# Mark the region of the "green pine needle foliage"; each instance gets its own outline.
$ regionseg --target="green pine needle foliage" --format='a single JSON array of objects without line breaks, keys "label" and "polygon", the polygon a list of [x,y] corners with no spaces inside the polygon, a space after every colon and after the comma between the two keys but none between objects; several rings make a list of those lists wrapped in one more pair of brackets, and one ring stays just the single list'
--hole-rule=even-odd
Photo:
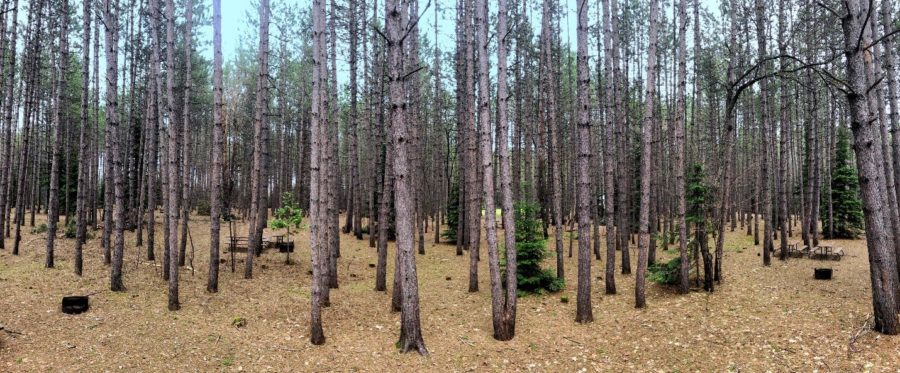
[{"label": "green pine needle foliage", "polygon": [[518,291],[520,295],[550,293],[557,292],[563,289],[564,285],[563,280],[556,277],[552,271],[541,267],[541,263],[547,256],[546,244],[542,234],[542,224],[539,218],[539,208],[536,204],[528,202],[520,202],[515,205],[517,265],[517,271]]},{"label": "green pine needle foliage", "polygon": [[448,228],[442,233],[442,237],[450,243],[455,243],[458,238],[459,205],[459,183],[453,183],[450,192],[446,215]]},{"label": "green pine needle foliage", "polygon": [[831,239],[853,239],[858,238],[864,228],[864,218],[862,208],[862,203],[859,196],[859,182],[857,172],[851,159],[851,151],[847,129],[841,129],[838,134],[838,139],[833,164],[831,183],[831,191],[833,222],[834,231],[829,233],[829,229],[832,225],[827,209],[821,209],[825,237]]}]

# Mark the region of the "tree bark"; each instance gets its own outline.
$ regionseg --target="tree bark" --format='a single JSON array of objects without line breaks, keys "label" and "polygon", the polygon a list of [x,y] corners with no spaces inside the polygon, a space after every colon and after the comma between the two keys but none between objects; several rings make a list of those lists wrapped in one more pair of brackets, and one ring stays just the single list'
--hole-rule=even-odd
[{"label": "tree bark", "polygon": [[[655,121],[654,102],[656,98],[657,41],[658,37],[658,0],[650,0],[650,6],[648,54],[644,115],[641,127],[642,137],[641,174],[641,191],[639,219],[639,237],[637,269],[635,291],[635,308],[646,308],[646,297],[645,293],[649,246],[651,237],[649,229],[650,195],[651,178],[652,134]],[[584,218],[587,219],[587,211]]]},{"label": "tree bark", "polygon": [[[677,79],[674,136],[675,150],[674,163],[676,216],[678,226],[680,267],[679,292],[686,295],[690,290],[689,278],[690,262],[687,250],[687,222],[686,218],[685,177],[685,92],[687,69],[686,70],[687,38],[687,0],[678,0],[678,46],[676,50],[677,68]],[[695,56],[695,64],[699,60],[699,56]],[[693,22],[699,22],[698,18]]]},{"label": "tree bark", "polygon": [[191,110],[192,62],[193,0],[185,0],[185,32],[184,37],[185,63],[183,115],[181,169],[182,174],[181,187],[181,207],[182,211],[181,230],[181,238],[179,252],[179,266],[184,266],[186,257],[186,246],[189,232],[188,224],[190,216],[191,206],[190,200],[191,176],[190,152],[191,148]]},{"label": "tree bark", "polygon": [[326,343],[321,321],[321,309],[323,278],[323,259],[324,249],[327,245],[322,242],[321,221],[320,213],[322,202],[320,198],[321,171],[319,163],[320,157],[321,126],[324,122],[323,101],[324,67],[325,45],[324,34],[325,30],[324,21],[324,0],[313,0],[312,18],[313,24],[313,73],[312,109],[310,144],[310,246],[313,277],[311,282],[310,311],[310,342],[315,345],[320,345]]},{"label": "tree bark", "polygon": [[[507,0],[499,0],[498,9],[497,33],[499,37],[497,74],[498,106],[497,110],[498,118],[498,139],[497,143],[499,156],[500,174],[501,205],[504,233],[504,244],[506,255],[506,294],[502,294],[498,283],[495,297],[503,299],[499,304],[500,312],[495,311],[495,317],[494,325],[498,325],[499,329],[495,327],[494,338],[502,341],[511,340],[515,334],[517,303],[517,252],[515,235],[516,229],[514,215],[513,196],[515,192],[512,186],[510,163],[510,153],[508,143],[508,117],[507,54],[509,38],[507,24],[508,15]],[[492,294],[496,291],[492,282]],[[498,273],[497,278],[498,282],[500,278]]]},{"label": "tree bark", "polygon": [[68,41],[68,32],[69,6],[67,0],[62,0],[59,10],[60,25],[59,36],[59,50],[56,95],[56,105],[54,115],[54,124],[55,124],[50,176],[48,211],[48,225],[45,267],[50,268],[54,267],[54,255],[55,241],[59,219],[59,179],[61,154],[64,128],[63,113],[68,101],[65,92],[67,85],[68,64],[69,60]]},{"label": "tree bark", "polygon": [[177,126],[176,115],[176,106],[174,93],[175,85],[175,23],[174,0],[166,0],[166,15],[167,75],[167,106],[168,122],[166,150],[167,154],[167,201],[167,222],[169,233],[168,239],[169,257],[167,265],[169,269],[168,288],[168,307],[170,311],[180,310],[179,293],[179,253],[176,248],[178,243],[178,223],[179,211],[177,202],[179,198],[178,187],[178,154],[177,143],[180,132]]},{"label": "tree bark", "polygon": [[[115,237],[111,273],[111,291],[124,291],[125,287],[122,279],[122,273],[124,250],[124,204],[125,188],[123,176],[122,158],[119,146],[120,131],[118,113],[118,15],[119,11],[117,5],[110,0],[105,0],[105,19],[106,72],[106,116],[107,136],[111,137],[107,141],[108,146],[106,156],[112,166],[104,171],[112,174],[108,180],[112,180],[114,185],[107,184],[105,188],[113,188],[114,203],[113,211],[107,212],[107,221],[113,222],[115,218]],[[110,212],[115,216],[110,216]]]},{"label": "tree bark", "polygon": [[405,74],[401,73],[404,36],[401,30],[404,26],[401,15],[402,11],[398,0],[387,0],[385,7],[385,21],[387,34],[390,98],[390,110],[392,145],[396,151],[393,166],[395,181],[395,203],[397,214],[396,222],[397,232],[397,254],[399,258],[403,299],[401,315],[401,331],[398,346],[401,352],[416,351],[424,356],[428,354],[421,334],[417,277],[413,249],[413,225],[412,186],[410,181],[408,147],[408,130],[404,115],[404,92],[403,81]]},{"label": "tree bark", "polygon": [[223,68],[221,22],[221,0],[213,0],[213,27],[214,31],[213,40],[214,57],[213,66],[213,93],[214,97],[212,141],[212,179],[210,189],[210,253],[207,291],[211,293],[218,293],[219,252],[220,236],[220,219],[222,212],[222,185],[224,174],[222,155],[224,144],[223,109]]},{"label": "tree bark", "polygon": [[[604,153],[605,151],[604,174],[605,193],[604,197],[607,253],[606,257],[605,280],[605,294],[616,294],[615,274],[616,238],[615,215],[616,207],[614,202],[616,185],[615,178],[615,141],[612,136],[617,107],[613,100],[606,100],[605,120]],[[610,0],[602,0],[603,11],[604,57],[604,74],[606,78],[606,90],[613,96],[617,95],[617,86],[615,82],[613,63],[613,52],[616,48],[616,40],[612,36],[610,9]]]},{"label": "tree bark", "polygon": [[577,137],[578,145],[577,168],[577,195],[579,203],[577,208],[578,230],[578,282],[577,291],[576,322],[581,323],[588,323],[593,321],[591,298],[591,221],[592,193],[590,164],[591,160],[591,125],[590,112],[591,102],[589,94],[590,77],[588,65],[588,17],[589,7],[588,0],[579,0],[577,7],[578,23],[577,30]]},{"label": "tree bark", "polygon": [[871,146],[879,138],[878,123],[873,119],[868,107],[866,94],[868,87],[865,71],[865,63],[871,63],[871,52],[868,48],[872,42],[871,32],[866,28],[864,19],[868,19],[868,4],[855,0],[844,0],[843,3],[848,13],[842,17],[841,22],[844,38],[844,52],[846,56],[848,89],[847,93],[857,164],[859,181],[866,227],[865,232],[869,257],[873,307],[875,320],[874,329],[880,333],[892,335],[900,333],[900,326],[898,322],[895,290],[898,280],[892,244],[889,240],[890,234],[889,223],[884,214],[884,197],[886,189],[882,166],[881,146]]},{"label": "tree bark", "polygon": [[[89,84],[90,49],[92,8],[93,2],[89,0],[83,0],[82,66],[81,75],[82,80],[79,145],[76,215],[76,240],[74,250],[74,273],[81,277],[83,269],[83,245],[85,241],[87,212],[86,197],[88,193],[89,186],[87,182],[87,177],[90,171],[89,150],[90,132],[88,118]],[[4,209],[0,205],[0,210]]]}]

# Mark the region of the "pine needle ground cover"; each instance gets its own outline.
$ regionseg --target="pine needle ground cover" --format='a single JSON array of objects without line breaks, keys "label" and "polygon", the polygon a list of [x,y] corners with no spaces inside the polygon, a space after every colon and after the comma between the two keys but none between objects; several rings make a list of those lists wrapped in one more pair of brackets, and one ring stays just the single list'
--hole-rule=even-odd
[{"label": "pine needle ground cover", "polygon": [[[173,313],[166,310],[166,292],[158,264],[142,260],[143,249],[129,245],[126,250],[124,293],[101,292],[91,297],[91,311],[74,317],[58,311],[61,296],[90,293],[108,288],[108,268],[102,264],[98,239],[87,241],[84,278],[71,275],[73,240],[59,239],[57,269],[42,269],[44,235],[25,234],[20,258],[0,250],[0,324],[22,335],[0,334],[0,372],[60,371],[342,371],[548,371],[655,372],[690,371],[747,372],[770,371],[894,371],[900,364],[900,339],[880,336],[863,327],[872,314],[865,241],[825,241],[844,248],[849,255],[839,262],[827,262],[836,275],[830,283],[812,280],[812,271],[823,262],[797,258],[767,267],[759,266],[759,247],[725,251],[725,279],[714,294],[695,292],[681,297],[665,286],[648,285],[648,309],[633,308],[634,276],[617,276],[619,295],[603,295],[604,262],[593,261],[595,323],[585,325],[574,324],[575,302],[560,303],[561,296],[575,299],[575,271],[568,272],[565,289],[556,294],[521,297],[516,337],[508,343],[492,339],[486,259],[479,268],[482,292],[467,293],[467,257],[455,257],[455,245],[427,243],[427,255],[418,257],[423,330],[431,355],[399,354],[395,348],[400,315],[390,312],[390,294],[373,292],[375,251],[349,235],[341,235],[343,257],[339,271],[341,288],[332,291],[332,306],[323,312],[327,343],[319,348],[308,343],[309,287],[308,229],[298,232],[294,265],[284,265],[283,255],[271,249],[258,259],[255,278],[249,282],[222,263],[220,294],[205,293],[208,242],[204,234],[195,234],[194,271],[182,269],[182,310]],[[208,231],[207,219],[194,216],[191,221],[192,233]],[[728,242],[748,242],[742,232],[727,233]],[[390,244],[388,276],[391,284],[394,245]],[[552,270],[555,259],[552,252],[543,264]],[[566,265],[575,268],[575,258],[566,258]],[[668,260],[673,255],[666,253],[659,260]]]}]

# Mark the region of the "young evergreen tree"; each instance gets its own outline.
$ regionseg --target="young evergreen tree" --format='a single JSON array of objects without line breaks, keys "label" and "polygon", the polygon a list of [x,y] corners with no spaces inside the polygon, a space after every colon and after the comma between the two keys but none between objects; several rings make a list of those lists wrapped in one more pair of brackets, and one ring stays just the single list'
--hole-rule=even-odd
[{"label": "young evergreen tree", "polygon": [[547,257],[546,242],[543,238],[542,229],[542,223],[538,216],[540,208],[537,204],[530,202],[518,202],[515,207],[515,228],[517,259],[517,281],[520,294],[552,292],[560,291],[563,287],[563,281],[555,276],[551,270],[542,268],[541,262]]},{"label": "young evergreen tree", "polygon": [[834,228],[830,235],[825,236],[829,239],[856,239],[863,230],[863,218],[862,203],[859,197],[859,184],[857,171],[852,162],[849,135],[846,130],[839,130],[838,137],[832,167],[831,190],[833,218],[832,222],[827,211],[823,210],[821,216],[824,226],[833,226]]}]

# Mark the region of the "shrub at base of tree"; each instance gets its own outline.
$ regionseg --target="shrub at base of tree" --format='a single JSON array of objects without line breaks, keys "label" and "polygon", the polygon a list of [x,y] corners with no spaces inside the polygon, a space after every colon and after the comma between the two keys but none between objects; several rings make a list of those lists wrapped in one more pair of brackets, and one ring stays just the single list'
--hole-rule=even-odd
[{"label": "shrub at base of tree", "polygon": [[648,267],[649,274],[648,279],[653,282],[663,285],[674,285],[680,283],[680,268],[681,262],[680,258],[677,257],[665,263],[654,263]]}]

